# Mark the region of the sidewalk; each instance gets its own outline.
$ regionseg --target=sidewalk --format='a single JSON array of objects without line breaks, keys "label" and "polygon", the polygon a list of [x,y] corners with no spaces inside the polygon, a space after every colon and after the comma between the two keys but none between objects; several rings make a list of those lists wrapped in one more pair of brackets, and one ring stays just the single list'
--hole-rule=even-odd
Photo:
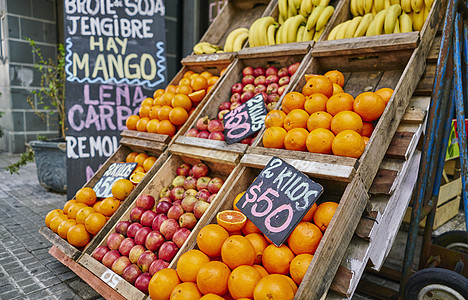
[{"label": "sidewalk", "polygon": [[0,299],[101,299],[100,295],[65,266],[50,255],[48,251],[52,245],[38,233],[39,228],[44,226],[44,218],[51,209],[62,208],[67,199],[65,195],[48,192],[38,183],[35,164],[31,163],[21,169],[19,175],[11,175],[5,170],[6,166],[17,161],[19,156],[0,151]]}]

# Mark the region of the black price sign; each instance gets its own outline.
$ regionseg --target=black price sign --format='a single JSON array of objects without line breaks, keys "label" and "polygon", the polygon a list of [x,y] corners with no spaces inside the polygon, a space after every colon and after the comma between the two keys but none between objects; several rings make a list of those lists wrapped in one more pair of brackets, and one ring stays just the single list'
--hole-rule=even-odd
[{"label": "black price sign", "polygon": [[137,163],[112,163],[100,179],[92,189],[96,192],[96,196],[104,198],[112,196],[111,189],[114,182],[120,179],[128,179],[137,165]]},{"label": "black price sign", "polygon": [[273,157],[255,180],[250,186],[236,205],[276,246],[280,246],[287,238],[293,230],[302,219],[323,192],[323,187],[278,157]]},{"label": "black price sign", "polygon": [[268,112],[266,108],[263,96],[259,94],[245,103],[226,114],[223,119],[225,140],[227,144],[232,144],[238,142],[260,130],[264,124],[265,118]]}]

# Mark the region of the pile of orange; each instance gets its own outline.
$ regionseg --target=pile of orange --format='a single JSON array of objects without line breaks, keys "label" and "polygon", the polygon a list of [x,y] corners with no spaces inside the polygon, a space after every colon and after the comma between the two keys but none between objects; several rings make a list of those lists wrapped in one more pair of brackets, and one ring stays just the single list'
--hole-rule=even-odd
[{"label": "pile of orange", "polygon": [[[74,199],[67,201],[62,209],[55,209],[49,212],[45,218],[45,223],[47,227],[74,246],[80,248],[85,247],[94,235],[98,233],[107,221],[115,212],[119,207],[121,203],[134,188],[135,184],[126,179],[121,179],[113,183],[111,191],[113,196],[102,199],[97,197],[95,191],[88,186],[77,191]],[[157,159],[144,153],[132,152],[126,156],[126,163],[137,162],[138,164],[132,174],[140,173],[144,175],[152,166]]]},{"label": "pile of orange", "polygon": [[285,95],[282,101],[281,110],[273,110],[268,113],[265,119],[266,130],[263,137],[263,147],[292,150],[359,158],[363,152],[374,128],[374,123],[378,121],[393,93],[391,88],[383,88],[373,92],[363,92],[356,97],[344,92],[343,88],[345,81],[343,74],[337,70],[333,70],[321,75],[304,75],[307,81],[301,92],[291,92]]},{"label": "pile of orange", "polygon": [[126,121],[126,125],[127,129],[173,136],[182,124],[186,122],[189,116],[197,105],[203,100],[205,96],[213,87],[220,78],[207,71],[203,72],[199,74],[189,70],[184,75],[177,85],[169,85],[164,89],[159,89],[155,91],[152,98],[146,98],[141,104],[138,115],[131,115]]},{"label": "pile of orange", "polygon": [[235,204],[240,199],[241,193],[234,201],[232,210],[226,210],[217,214],[217,224],[210,224],[202,228],[197,236],[197,249],[190,250],[182,255],[177,264],[177,269],[164,269],[156,273],[152,278],[149,284],[149,293],[152,299],[175,299],[179,295],[185,295],[187,299],[222,299],[293,299],[298,287],[305,274],[322,237],[322,233],[327,227],[338,205],[333,202],[325,202],[318,206],[314,204],[304,218],[291,233],[286,243],[278,247],[271,243],[269,239],[261,233],[259,229],[238,210]]}]

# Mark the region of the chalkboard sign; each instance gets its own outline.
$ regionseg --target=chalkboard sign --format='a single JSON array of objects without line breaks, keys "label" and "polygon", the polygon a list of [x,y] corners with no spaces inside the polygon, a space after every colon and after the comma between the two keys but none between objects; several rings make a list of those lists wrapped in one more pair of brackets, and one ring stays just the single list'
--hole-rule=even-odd
[{"label": "chalkboard sign", "polygon": [[264,124],[265,118],[268,112],[262,94],[259,94],[238,107],[225,114],[223,119],[225,140],[227,144],[230,144],[238,142],[260,130]]},{"label": "chalkboard sign", "polygon": [[66,56],[65,60],[66,82],[65,90],[67,119],[66,129],[67,151],[67,185],[68,197],[73,197],[77,190],[87,182],[100,167],[117,149],[121,132],[126,129],[125,121],[131,114],[137,114],[141,102],[147,97],[152,97],[155,90],[166,87],[165,29],[165,7],[162,0],[111,0],[101,1],[81,0],[64,0],[64,7]]},{"label": "chalkboard sign", "polygon": [[120,179],[128,179],[137,165],[137,163],[112,163],[108,168],[100,179],[92,189],[96,192],[96,196],[104,198],[112,196],[111,189],[114,182]]},{"label": "chalkboard sign", "polygon": [[323,187],[284,161],[277,157],[273,157],[241,198],[236,205],[276,246],[280,246],[287,238],[293,230],[302,219],[323,192]]}]

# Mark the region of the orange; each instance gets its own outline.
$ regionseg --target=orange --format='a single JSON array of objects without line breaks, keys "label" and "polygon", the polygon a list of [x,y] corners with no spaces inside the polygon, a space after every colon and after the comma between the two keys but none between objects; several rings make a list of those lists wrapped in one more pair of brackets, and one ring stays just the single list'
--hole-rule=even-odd
[{"label": "orange", "polygon": [[158,115],[158,119],[161,121],[165,120],[169,120],[169,115],[172,109],[172,107],[167,105],[163,105],[159,110]]},{"label": "orange", "polygon": [[325,111],[326,109],[326,104],[328,100],[328,98],[324,95],[320,93],[314,93],[306,98],[306,100],[304,104],[304,109],[310,114],[320,111]]},{"label": "orange", "polygon": [[67,213],[68,217],[74,219],[76,218],[76,215],[80,209],[81,210],[82,208],[89,207],[86,204],[82,203],[77,203],[75,204],[70,206]]},{"label": "orange", "polygon": [[192,282],[183,282],[185,283],[181,283],[175,287],[172,291],[170,298],[172,300],[179,300],[194,299],[198,299],[202,297],[202,295],[196,284]]},{"label": "orange", "polygon": [[153,104],[154,106],[158,106],[160,107],[167,104],[165,104],[166,102],[163,97],[164,96],[159,96],[161,97],[156,97],[154,100]]},{"label": "orange", "polygon": [[243,236],[239,235],[233,235],[228,238],[223,244],[221,249],[221,253],[222,261],[232,270],[236,268],[241,265],[252,265],[255,261],[256,255],[255,250],[252,244],[248,239]]},{"label": "orange", "polygon": [[166,92],[165,94],[161,96],[161,106],[170,106],[172,102],[172,101],[176,94],[171,92]]},{"label": "orange", "polygon": [[76,223],[79,224],[84,224],[87,217],[96,211],[91,207],[86,207],[84,208],[80,209],[76,215]]},{"label": "orange", "polygon": [[148,98],[150,97],[146,98],[142,101],[141,106],[152,106],[153,104],[154,98]]},{"label": "orange", "polygon": [[183,94],[187,95],[193,92],[193,90],[190,85],[181,85],[177,88],[176,93],[179,94]]},{"label": "orange", "polygon": [[326,105],[326,111],[332,115],[336,115],[338,112],[343,111],[353,111],[353,107],[354,99],[351,94],[345,93],[340,93],[330,97]]},{"label": "orange", "polygon": [[332,146],[332,151],[334,155],[350,157],[359,158],[364,151],[365,146],[364,142],[361,137],[356,131],[350,130],[346,130],[341,132],[337,135],[333,141]]},{"label": "orange", "polygon": [[224,298],[220,296],[215,294],[210,293],[208,294],[207,294],[200,298],[199,300],[224,300]]},{"label": "orange", "polygon": [[139,165],[137,165],[133,171],[132,174],[134,173],[141,172],[145,172],[143,167]]},{"label": "orange", "polygon": [[208,87],[208,83],[206,78],[202,76],[197,76],[192,79],[190,84],[194,91],[197,91],[205,89]]},{"label": "orange", "polygon": [[306,100],[305,96],[302,94],[298,92],[289,92],[283,97],[281,109],[287,114],[293,110],[296,109],[304,109],[304,104]]},{"label": "orange", "polygon": [[143,117],[137,122],[136,129],[136,130],[142,132],[146,132],[146,129],[147,123],[151,120],[147,117]]},{"label": "orange", "polygon": [[286,275],[275,274],[271,274],[277,276],[281,276],[287,280],[292,288],[294,293],[296,293],[297,289],[297,285],[296,284],[292,278]]},{"label": "orange", "polygon": [[157,133],[157,127],[160,121],[157,119],[152,119],[147,123],[146,132],[151,133]]},{"label": "orange", "polygon": [[297,255],[305,253],[314,254],[319,244],[322,237],[322,232],[317,226],[312,223],[308,222],[300,222],[294,229],[287,239],[290,249]]},{"label": "orange", "polygon": [[231,273],[228,280],[228,288],[231,295],[234,299],[245,298],[253,298],[253,293],[256,286],[258,282],[262,279],[262,275],[254,267],[250,266],[243,265],[234,269]]},{"label": "orange", "polygon": [[309,96],[315,93],[320,93],[324,94],[327,98],[330,98],[333,94],[333,84],[331,80],[324,76],[320,75],[315,75],[309,78],[306,83],[302,89],[302,94],[306,95],[304,96]]},{"label": "orange", "polygon": [[309,133],[306,140],[306,146],[308,151],[312,153],[332,154],[332,143],[335,137],[335,135],[329,130],[322,128],[317,128]]},{"label": "orange", "polygon": [[184,78],[180,79],[179,84],[178,82],[179,87],[182,86],[186,85],[190,86],[190,80],[188,78],[182,77]]},{"label": "orange", "polygon": [[370,138],[366,136],[362,136],[363,142],[364,140],[365,147],[366,147],[370,139]]},{"label": "orange", "polygon": [[310,132],[318,128],[330,129],[331,119],[332,121],[333,116],[328,113],[324,111],[318,111],[313,113],[309,116],[309,117],[307,121],[307,130]]},{"label": "orange", "polygon": [[265,249],[269,244],[262,234],[256,233],[250,233],[252,234],[248,234],[244,237],[246,238],[251,242],[255,250],[256,256],[254,263],[257,264],[261,264],[262,260],[262,256],[263,252]]},{"label": "orange", "polygon": [[338,203],[332,202],[323,202],[325,203],[320,204],[317,209],[314,215],[314,223],[321,229],[319,230],[325,231],[331,221],[332,218],[338,206]]},{"label": "orange", "polygon": [[117,199],[113,197],[109,197],[107,198],[106,198],[101,202],[100,209],[99,209],[102,214],[106,216],[110,216],[117,210],[120,205],[120,201]]},{"label": "orange", "polygon": [[172,102],[171,103],[173,108],[180,107],[184,109],[188,112],[192,107],[192,103],[190,99],[187,95],[183,94],[176,94],[172,100]]},{"label": "orange", "polygon": [[240,211],[232,210],[225,210],[223,211],[218,213],[216,217],[217,221],[217,224],[221,226],[225,229],[230,232],[237,231],[241,230],[245,224],[247,220],[246,216],[241,212]]},{"label": "orange", "polygon": [[388,104],[389,100],[390,100],[392,95],[393,95],[393,89],[389,88],[382,88],[374,92],[377,94],[384,100],[385,104]]},{"label": "orange", "polygon": [[169,84],[171,85],[168,85],[165,89],[166,93],[167,92],[175,93],[175,92],[177,88],[177,86],[173,85]]},{"label": "orange", "polygon": [[304,221],[309,222],[313,220],[313,216],[317,208],[317,204],[315,203],[314,203],[306,214],[302,219],[301,221]]},{"label": "orange", "polygon": [[287,132],[288,131],[295,128],[302,128],[306,129],[307,127],[307,121],[309,117],[309,115],[305,110],[301,109],[295,109],[291,111],[290,111],[286,117],[284,121],[284,130],[285,128]]},{"label": "orange", "polygon": [[144,162],[149,156],[145,153],[139,153],[135,158],[134,163],[135,161],[138,165],[139,166],[143,166]]},{"label": "orange", "polygon": [[134,152],[129,153],[126,157],[126,163],[131,163],[135,162],[135,160],[136,156],[140,153]]},{"label": "orange", "polygon": [[78,202],[74,199],[67,201],[64,206],[63,209],[63,213],[67,214],[68,213],[68,209],[69,209],[71,205],[75,204]]},{"label": "orange", "polygon": [[212,90],[214,86],[213,85],[209,85],[206,90],[207,94],[208,93]]},{"label": "orange", "polygon": [[148,106],[142,105],[139,110],[139,115],[141,118],[145,117],[149,117],[149,114],[151,110],[151,106]]},{"label": "orange", "polygon": [[363,123],[361,117],[357,113],[350,111],[341,111],[334,116],[331,121],[331,130],[335,135],[345,130],[353,130],[359,133],[362,131]]},{"label": "orange", "polygon": [[220,77],[222,77],[227,70],[227,68],[223,68],[220,72]]},{"label": "orange", "polygon": [[245,193],[245,191],[240,193],[235,197],[235,198],[233,202],[233,210],[240,211],[237,207],[236,205],[237,203]]},{"label": "orange", "polygon": [[188,96],[192,102],[198,103],[199,102],[203,100],[207,92],[204,90],[200,90],[189,94]]},{"label": "orange", "polygon": [[286,136],[287,132],[284,128],[280,127],[270,127],[265,130],[263,137],[263,146],[267,148],[275,148],[280,149],[284,148],[284,137]]},{"label": "orange", "polygon": [[214,75],[213,74],[207,71],[205,71],[201,73],[200,76],[201,76],[208,80],[210,78]]},{"label": "orange", "polygon": [[189,116],[187,110],[181,107],[176,107],[172,109],[169,114],[169,119],[172,124],[177,125],[181,125],[185,123]]},{"label": "orange", "polygon": [[57,232],[61,238],[66,239],[67,237],[68,230],[73,226],[76,225],[76,221],[72,219],[69,219],[62,222],[61,222],[57,229]]},{"label": "orange", "polygon": [[370,137],[372,134],[374,128],[373,123],[364,121],[363,123],[363,127],[360,134],[362,135],[360,136]]},{"label": "orange", "polygon": [[353,107],[354,111],[361,116],[364,121],[373,121],[377,119],[381,116],[385,109],[386,103],[379,94],[371,92],[364,92],[357,96],[354,102]]},{"label": "orange", "polygon": [[161,96],[163,93],[164,95],[165,90],[163,89],[160,89],[156,90],[153,94],[153,98],[155,98]]},{"label": "orange", "polygon": [[216,257],[220,255],[222,246],[224,242],[228,239],[229,235],[225,229],[219,225],[215,224],[208,224],[200,230],[197,236],[197,245],[200,250],[206,254],[211,257]]},{"label": "orange", "polygon": [[275,127],[283,127],[284,125],[284,121],[286,117],[286,113],[280,110],[272,110],[266,115],[265,120],[265,126],[266,128]]},{"label": "orange", "polygon": [[269,275],[269,274],[263,266],[254,264],[252,267],[254,267],[262,276],[262,278],[268,275]]},{"label": "orange", "polygon": [[248,220],[247,221],[242,229],[242,233],[243,231],[244,235],[247,235],[253,233],[262,233],[261,231],[252,221]]},{"label": "orange", "polygon": [[207,79],[207,82],[209,86],[214,86],[219,79],[219,76],[211,76],[211,77]]},{"label": "orange", "polygon": [[171,136],[171,137],[174,136],[174,135],[176,131],[176,127],[168,120],[163,120],[158,124],[157,131],[158,134],[163,134]]},{"label": "orange", "polygon": [[181,283],[176,271],[176,270],[169,268],[164,268],[153,275],[149,283],[148,287],[148,291],[151,299],[156,300],[169,300],[171,294],[175,287]]},{"label": "orange", "polygon": [[67,233],[67,241],[72,245],[76,247],[83,247],[87,245],[90,240],[90,235],[83,224],[77,224],[71,227],[70,227]]},{"label": "orange", "polygon": [[295,282],[295,283],[299,285],[302,281],[313,258],[313,254],[300,254],[295,257],[291,262],[290,267],[290,273],[291,277]]},{"label": "orange", "polygon": [[231,271],[225,263],[217,261],[211,261],[204,265],[198,272],[196,281],[199,289],[204,294],[212,293],[220,296],[224,295],[228,290],[228,282]]},{"label": "orange", "polygon": [[289,247],[284,244],[279,247],[275,246],[276,245],[271,244],[264,250],[262,259],[263,267],[270,273],[281,274],[285,275],[289,273],[289,269],[290,263],[294,257],[294,254]]},{"label": "orange", "polygon": [[189,78],[192,76],[190,75],[197,74],[193,71],[189,70],[190,71],[186,71],[183,76],[183,78]]},{"label": "orange", "polygon": [[345,86],[344,85],[345,80],[344,76],[340,71],[336,70],[332,70],[325,73],[324,76],[328,78],[332,81],[332,83],[338,84],[341,87]]},{"label": "orange", "polygon": [[107,220],[105,216],[101,213],[95,212],[97,213],[93,213],[87,217],[84,224],[87,231],[92,234],[97,234],[102,227],[103,227]]},{"label": "orange", "polygon": [[[120,200],[124,200],[130,193],[134,188],[134,186],[129,179],[119,179],[112,184],[111,192],[114,197]],[[102,205],[101,203],[101,209],[102,207],[103,203]]]},{"label": "orange", "polygon": [[152,120],[157,120],[158,118],[158,114],[161,107],[161,105],[153,105],[149,113],[149,118]]},{"label": "orange", "polygon": [[201,267],[203,267],[206,263],[210,262],[210,258],[205,254],[199,250],[193,249],[181,255],[177,263],[177,273],[180,279],[184,282],[196,282],[196,277]]},{"label": "orange", "polygon": [[84,187],[77,191],[76,196],[75,194],[76,202],[79,203],[83,203],[87,205],[93,205],[96,201],[97,197],[95,192],[92,188],[88,187]]},{"label": "orange", "polygon": [[146,159],[145,160],[143,164],[144,171],[147,172],[149,171],[156,161],[158,159],[155,157],[151,156]]},{"label": "orange", "polygon": [[60,213],[53,218],[52,218],[49,224],[49,228],[55,233],[57,233],[59,225],[64,221],[68,220],[69,219],[66,214]]},{"label": "orange", "polygon": [[345,93],[344,92],[343,88],[338,85],[339,84],[333,83],[333,95],[341,93]]},{"label": "orange", "polygon": [[306,151],[306,140],[309,134],[309,133],[306,129],[302,128],[294,128],[287,132],[287,133],[284,139],[284,143],[286,150],[301,151]]},{"label": "orange", "polygon": [[276,276],[273,274],[264,277],[259,281],[254,290],[254,300],[270,300],[275,299],[288,300],[292,300],[295,294],[293,289],[291,285],[287,279],[281,276]]},{"label": "orange", "polygon": [[126,121],[126,126],[128,130],[136,130],[136,127],[137,123],[140,119],[140,117],[136,115],[132,115],[128,117]]}]

